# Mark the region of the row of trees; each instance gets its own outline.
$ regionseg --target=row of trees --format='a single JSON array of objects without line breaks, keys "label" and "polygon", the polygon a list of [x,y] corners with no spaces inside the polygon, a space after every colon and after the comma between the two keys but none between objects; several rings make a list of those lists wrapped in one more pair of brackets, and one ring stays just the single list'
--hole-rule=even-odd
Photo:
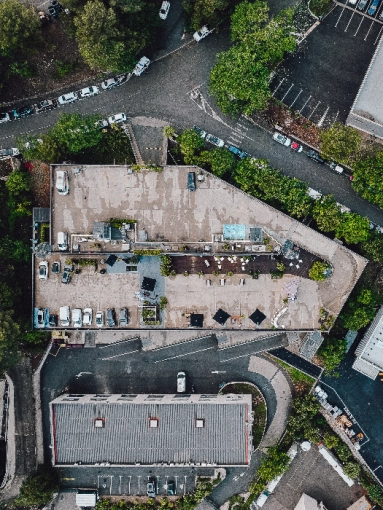
[{"label": "row of trees", "polygon": [[212,27],[217,27],[223,20],[226,16],[229,7],[232,7],[235,2],[227,0],[184,0],[182,5],[183,5],[186,15],[186,20],[187,28],[194,30],[200,29],[203,25],[207,24]]},{"label": "row of trees", "polygon": [[292,34],[293,9],[282,10],[275,18],[269,19],[269,8],[266,2],[257,0],[251,3],[245,0],[237,6],[231,18],[231,37],[234,44],[228,51],[218,54],[216,63],[211,72],[209,85],[210,91],[215,97],[219,106],[224,113],[235,115],[241,112],[249,114],[266,107],[271,98],[270,83],[270,73],[282,59],[285,53],[295,51],[296,41]]}]

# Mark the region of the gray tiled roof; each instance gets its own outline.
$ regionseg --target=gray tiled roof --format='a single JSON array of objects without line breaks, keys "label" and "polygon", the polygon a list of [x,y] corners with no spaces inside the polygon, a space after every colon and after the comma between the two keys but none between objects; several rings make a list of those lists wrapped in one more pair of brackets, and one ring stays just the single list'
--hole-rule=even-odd
[{"label": "gray tiled roof", "polygon": [[[92,464],[106,462],[113,464],[130,464],[139,463],[143,465],[162,463],[204,463],[222,465],[246,465],[249,461],[249,447],[248,426],[252,427],[246,421],[251,410],[247,403],[227,402],[192,402],[187,399],[185,403],[168,403],[152,402],[148,403],[120,402],[68,402],[52,403],[52,416],[55,441],[55,464],[73,464],[77,462],[84,464]],[[149,428],[149,416],[158,418],[158,428]],[[95,428],[96,417],[104,418],[106,425],[102,428]],[[195,423],[196,417],[205,419],[204,428],[196,428]]]},{"label": "gray tiled roof", "polygon": [[307,334],[304,339],[303,344],[300,350],[301,356],[311,362],[311,360],[319,348],[322,343],[324,339],[319,331],[315,331]]}]

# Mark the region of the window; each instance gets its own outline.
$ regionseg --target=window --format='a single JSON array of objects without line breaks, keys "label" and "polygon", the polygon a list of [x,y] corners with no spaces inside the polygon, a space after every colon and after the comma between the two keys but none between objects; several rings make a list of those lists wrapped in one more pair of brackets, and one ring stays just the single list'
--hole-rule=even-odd
[{"label": "window", "polygon": [[150,417],[149,420],[149,427],[152,428],[158,428],[159,424],[159,419],[155,417]]}]

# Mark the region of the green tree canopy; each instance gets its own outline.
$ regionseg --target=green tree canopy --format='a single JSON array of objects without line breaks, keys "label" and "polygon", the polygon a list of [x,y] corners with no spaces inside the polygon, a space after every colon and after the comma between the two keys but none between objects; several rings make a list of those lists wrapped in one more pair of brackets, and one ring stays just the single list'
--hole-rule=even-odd
[{"label": "green tree canopy", "polygon": [[342,238],[349,244],[356,244],[365,241],[369,238],[370,230],[370,223],[368,218],[363,217],[356,213],[349,213],[347,212],[342,215],[342,222],[338,226],[336,230],[336,234],[338,238]]},{"label": "green tree canopy", "polygon": [[188,23],[192,29],[199,30],[203,25],[208,24],[212,27],[215,27],[224,17],[224,11],[230,4],[230,0],[184,0],[182,4],[188,17]]},{"label": "green tree canopy", "polygon": [[257,0],[251,3],[246,0],[238,4],[231,18],[231,37],[233,42],[245,42],[249,41],[249,45],[253,45],[254,38],[257,37],[259,29],[265,26],[269,19],[269,6],[265,1]]},{"label": "green tree canopy", "polygon": [[321,132],[320,139],[320,148],[322,156],[328,159],[332,159],[341,164],[350,165],[355,160],[360,149],[361,141],[361,136],[359,132],[353,128],[336,122],[333,126]]},{"label": "green tree canopy", "polygon": [[331,267],[329,263],[327,262],[315,261],[309,271],[309,276],[312,280],[321,281],[322,281],[326,280],[327,276],[326,275],[326,271]]},{"label": "green tree canopy", "polygon": [[28,147],[23,150],[23,155],[26,160],[36,160],[43,161],[50,164],[53,163],[58,163],[63,161],[65,149],[62,142],[53,135],[51,130],[48,133],[34,136],[30,136],[26,138],[18,138],[18,146],[24,146],[26,142]]},{"label": "green tree canopy", "polygon": [[19,348],[20,330],[18,324],[16,324],[10,311],[0,311],[0,374],[3,375],[6,370],[16,363],[20,356]]},{"label": "green tree canopy", "polygon": [[103,136],[102,132],[95,124],[99,117],[98,115],[83,116],[82,114],[62,114],[57,122],[50,132],[50,135],[60,142],[65,149],[65,154],[76,154],[86,149],[96,146],[100,143]]},{"label": "green tree canopy", "polygon": [[344,473],[348,476],[353,479],[358,477],[360,473],[360,469],[361,469],[359,464],[355,462],[347,462],[343,467]]},{"label": "green tree canopy", "polygon": [[53,495],[53,493],[59,491],[59,477],[57,471],[50,466],[46,466],[40,465],[36,473],[28,477],[22,484],[19,497],[14,501],[14,505],[17,506],[29,507],[34,506],[39,507],[44,505],[50,501]]},{"label": "green tree canopy", "polygon": [[376,232],[372,232],[367,240],[361,243],[361,247],[363,255],[369,259],[376,262],[383,263],[383,235],[375,231]]},{"label": "green tree canopy", "polygon": [[328,449],[332,449],[338,446],[340,442],[340,440],[338,436],[337,435],[332,433],[326,432],[324,435],[323,441],[325,445]]},{"label": "green tree canopy", "polygon": [[230,173],[234,170],[237,161],[234,154],[223,148],[217,147],[210,151],[203,151],[200,155],[199,160],[199,164],[204,167],[208,166],[212,173],[221,178],[225,173]]},{"label": "green tree canopy", "polygon": [[346,444],[342,442],[341,442],[335,447],[335,451],[338,458],[343,462],[347,462],[352,456],[350,450]]},{"label": "green tree canopy", "polygon": [[325,336],[325,338],[317,353],[318,357],[324,362],[326,373],[331,373],[335,371],[335,370],[343,360],[346,352],[346,340],[342,339],[337,339],[329,336]]},{"label": "green tree canopy", "polygon": [[40,28],[41,24],[35,7],[34,6],[21,3],[16,0],[4,0],[0,2],[0,54],[4,56],[19,56],[20,52],[26,52],[36,47],[36,43],[40,40]]},{"label": "green tree canopy", "polygon": [[351,330],[356,331],[368,325],[370,321],[374,318],[376,312],[374,306],[366,306],[354,304],[343,313],[342,312],[341,321],[344,327]]},{"label": "green tree canopy", "polygon": [[379,151],[373,156],[358,162],[354,166],[352,186],[356,192],[360,194],[364,198],[369,201],[376,204],[381,208],[383,208],[383,151]]},{"label": "green tree canopy", "polygon": [[193,129],[185,129],[182,133],[178,138],[178,142],[186,164],[198,164],[198,156],[204,144],[204,141],[200,135]]},{"label": "green tree canopy", "polygon": [[340,209],[332,195],[328,195],[317,201],[316,200],[312,211],[312,215],[320,230],[324,232],[332,232],[336,230],[340,224],[342,220],[342,214]]},{"label": "green tree canopy", "polygon": [[8,178],[6,182],[6,187],[9,193],[16,196],[25,195],[25,193],[29,193],[30,187],[30,176],[27,172],[19,170],[15,170],[9,174]]},{"label": "green tree canopy", "polygon": [[268,449],[267,455],[262,461],[257,473],[259,477],[265,480],[271,480],[280,475],[287,469],[289,463],[289,459],[288,455],[284,452],[280,451],[277,446],[273,446]]}]

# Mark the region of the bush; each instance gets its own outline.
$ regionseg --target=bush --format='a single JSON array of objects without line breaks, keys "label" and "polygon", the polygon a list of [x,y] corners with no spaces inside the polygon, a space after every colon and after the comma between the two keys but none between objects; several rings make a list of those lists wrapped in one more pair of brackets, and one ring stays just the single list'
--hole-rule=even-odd
[{"label": "bush", "polygon": [[340,441],[339,437],[337,435],[330,433],[326,432],[324,436],[323,441],[325,445],[328,449],[332,449],[337,447],[339,445]]},{"label": "bush", "polygon": [[172,258],[168,255],[162,255],[158,258],[160,258],[160,271],[162,276],[170,276],[172,273]]},{"label": "bush", "polygon": [[40,226],[40,235],[39,237],[40,243],[47,242],[49,241],[49,231],[50,225],[47,223],[42,223]]},{"label": "bush", "polygon": [[318,281],[322,281],[326,280],[327,276],[325,272],[329,270],[331,266],[326,262],[323,262],[317,261],[315,262],[314,262],[309,272],[309,277],[313,280]]},{"label": "bush", "polygon": [[353,479],[358,477],[361,469],[359,464],[355,462],[347,462],[343,467],[343,469],[346,475]]},{"label": "bush", "polygon": [[338,458],[343,462],[347,462],[352,456],[350,450],[346,444],[342,442],[341,442],[335,447],[335,451]]},{"label": "bush", "polygon": [[138,256],[158,256],[162,254],[163,253],[162,250],[158,249],[142,249],[140,250],[134,250],[133,253]]},{"label": "bush", "polygon": [[37,506],[42,506],[48,503],[52,499],[53,493],[58,492],[59,488],[59,476],[56,470],[49,466],[40,465],[38,468],[36,473],[28,477],[22,484],[19,497],[14,501],[13,505],[26,507]]}]

